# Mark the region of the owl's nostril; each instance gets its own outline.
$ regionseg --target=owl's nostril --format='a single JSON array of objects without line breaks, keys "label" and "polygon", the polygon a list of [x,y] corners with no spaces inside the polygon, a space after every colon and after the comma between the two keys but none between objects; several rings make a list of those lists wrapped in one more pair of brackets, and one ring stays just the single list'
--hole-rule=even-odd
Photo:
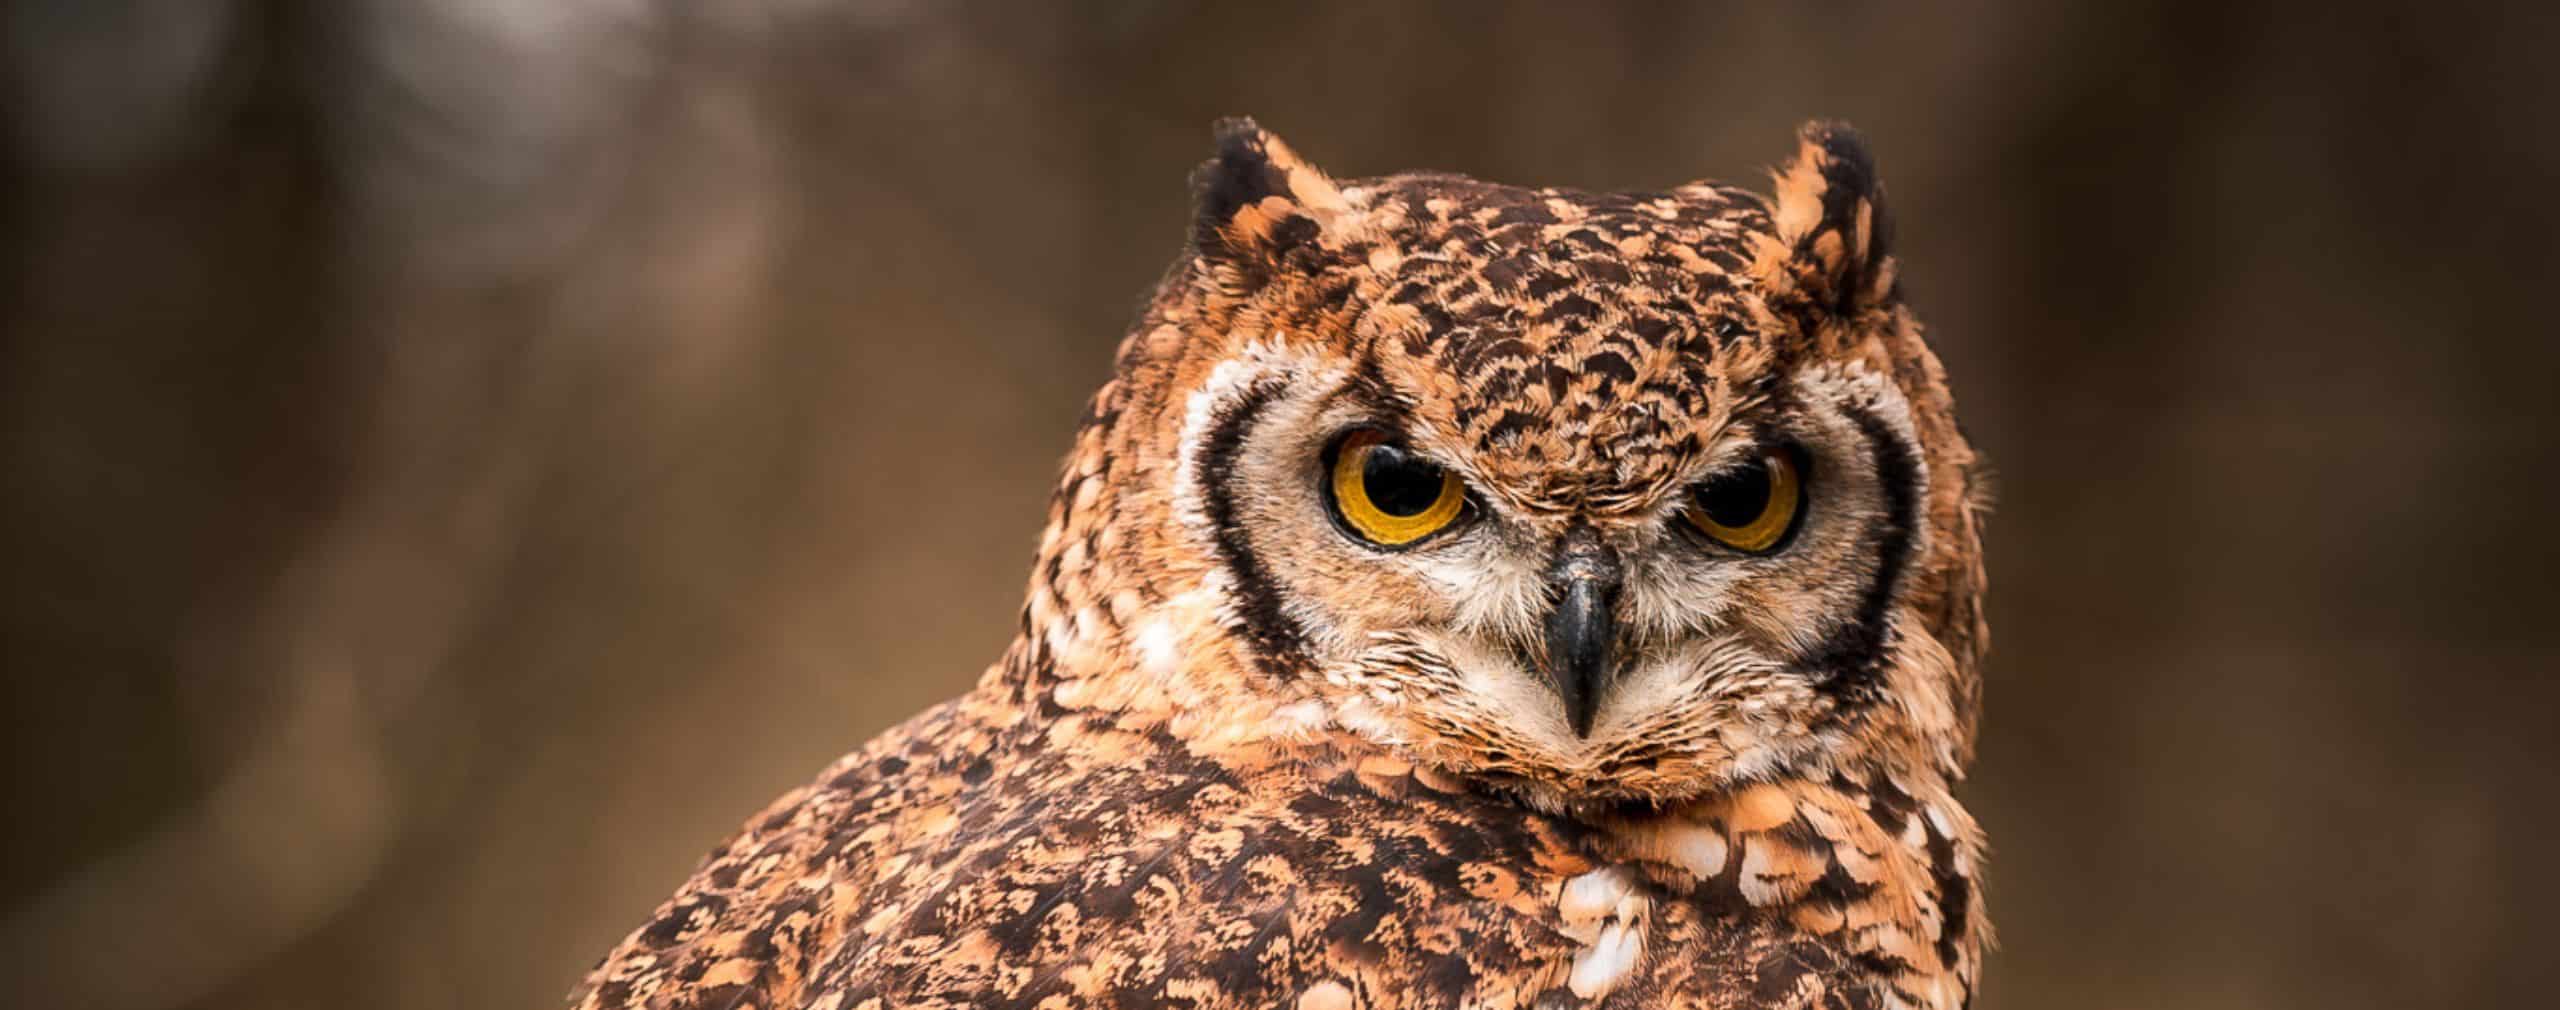
[{"label": "owl's nostril", "polygon": [[1545,670],[1563,704],[1575,735],[1587,738],[1613,663],[1614,644],[1617,636],[1615,609],[1623,577],[1615,553],[1588,537],[1568,537],[1547,577],[1556,600],[1545,621],[1548,655]]}]

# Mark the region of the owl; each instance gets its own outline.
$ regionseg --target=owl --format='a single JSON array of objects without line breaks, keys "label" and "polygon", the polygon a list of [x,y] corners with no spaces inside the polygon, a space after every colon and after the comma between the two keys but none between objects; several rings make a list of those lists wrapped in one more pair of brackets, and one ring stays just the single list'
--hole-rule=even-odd
[{"label": "owl", "polygon": [[579,1007],[754,1008],[1956,1008],[1971,1001],[1985,944],[1980,830],[1951,792],[1971,761],[1985,633],[1977,458],[1958,427],[1942,369],[1900,292],[1880,184],[1863,140],[1843,125],[1807,125],[1767,195],[1713,182],[1631,194],[1519,188],[1429,172],[1336,182],[1248,120],[1231,120],[1199,172],[1189,239],[1089,404],[1051,504],[1014,642],[971,691],[877,738],[755,817],[590,974],[574,998]]}]

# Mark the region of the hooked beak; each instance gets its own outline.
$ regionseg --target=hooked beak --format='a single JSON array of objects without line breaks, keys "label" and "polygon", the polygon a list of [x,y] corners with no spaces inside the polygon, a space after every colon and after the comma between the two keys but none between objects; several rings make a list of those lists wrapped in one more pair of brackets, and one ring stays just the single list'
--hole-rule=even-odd
[{"label": "hooked beak", "polygon": [[1566,535],[1548,572],[1547,579],[1554,605],[1544,621],[1548,652],[1545,672],[1557,692],[1576,736],[1587,738],[1603,692],[1614,669],[1614,648],[1617,636],[1615,609],[1624,577],[1617,555],[1587,527],[1580,527]]}]

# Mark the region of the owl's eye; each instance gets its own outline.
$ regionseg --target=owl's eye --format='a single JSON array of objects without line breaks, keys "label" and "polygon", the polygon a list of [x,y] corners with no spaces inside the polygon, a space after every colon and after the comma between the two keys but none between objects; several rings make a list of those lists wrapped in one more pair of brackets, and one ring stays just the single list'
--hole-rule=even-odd
[{"label": "owl's eye", "polygon": [[1368,429],[1354,429],[1337,441],[1329,456],[1329,495],[1336,516],[1351,532],[1378,546],[1402,547],[1455,524],[1467,507],[1464,485],[1455,474],[1389,441],[1383,433]]},{"label": "owl's eye", "polygon": [[1785,544],[1797,524],[1804,500],[1800,469],[1792,453],[1775,450],[1694,488],[1682,518],[1701,534],[1720,545],[1749,554],[1766,554]]}]

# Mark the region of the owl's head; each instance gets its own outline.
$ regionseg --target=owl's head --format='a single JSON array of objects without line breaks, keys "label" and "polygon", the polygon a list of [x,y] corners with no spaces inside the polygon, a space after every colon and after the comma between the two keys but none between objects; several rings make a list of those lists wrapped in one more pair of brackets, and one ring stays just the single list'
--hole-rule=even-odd
[{"label": "owl's head", "polygon": [[1058,494],[1010,674],[1062,706],[1156,707],[1187,732],[1209,736],[1359,734],[1428,766],[1511,789],[1547,807],[1677,800],[1748,780],[1866,766],[1954,778],[1968,759],[1982,645],[1974,456],[1956,425],[1940,367],[1899,295],[1880,186],[1862,141],[1843,126],[1808,125],[1768,196],[1714,183],[1616,195],[1508,187],[1437,173],[1334,182],[1249,121],[1229,121],[1199,174],[1192,240],[1121,352],[1117,377],[1097,396]]}]

